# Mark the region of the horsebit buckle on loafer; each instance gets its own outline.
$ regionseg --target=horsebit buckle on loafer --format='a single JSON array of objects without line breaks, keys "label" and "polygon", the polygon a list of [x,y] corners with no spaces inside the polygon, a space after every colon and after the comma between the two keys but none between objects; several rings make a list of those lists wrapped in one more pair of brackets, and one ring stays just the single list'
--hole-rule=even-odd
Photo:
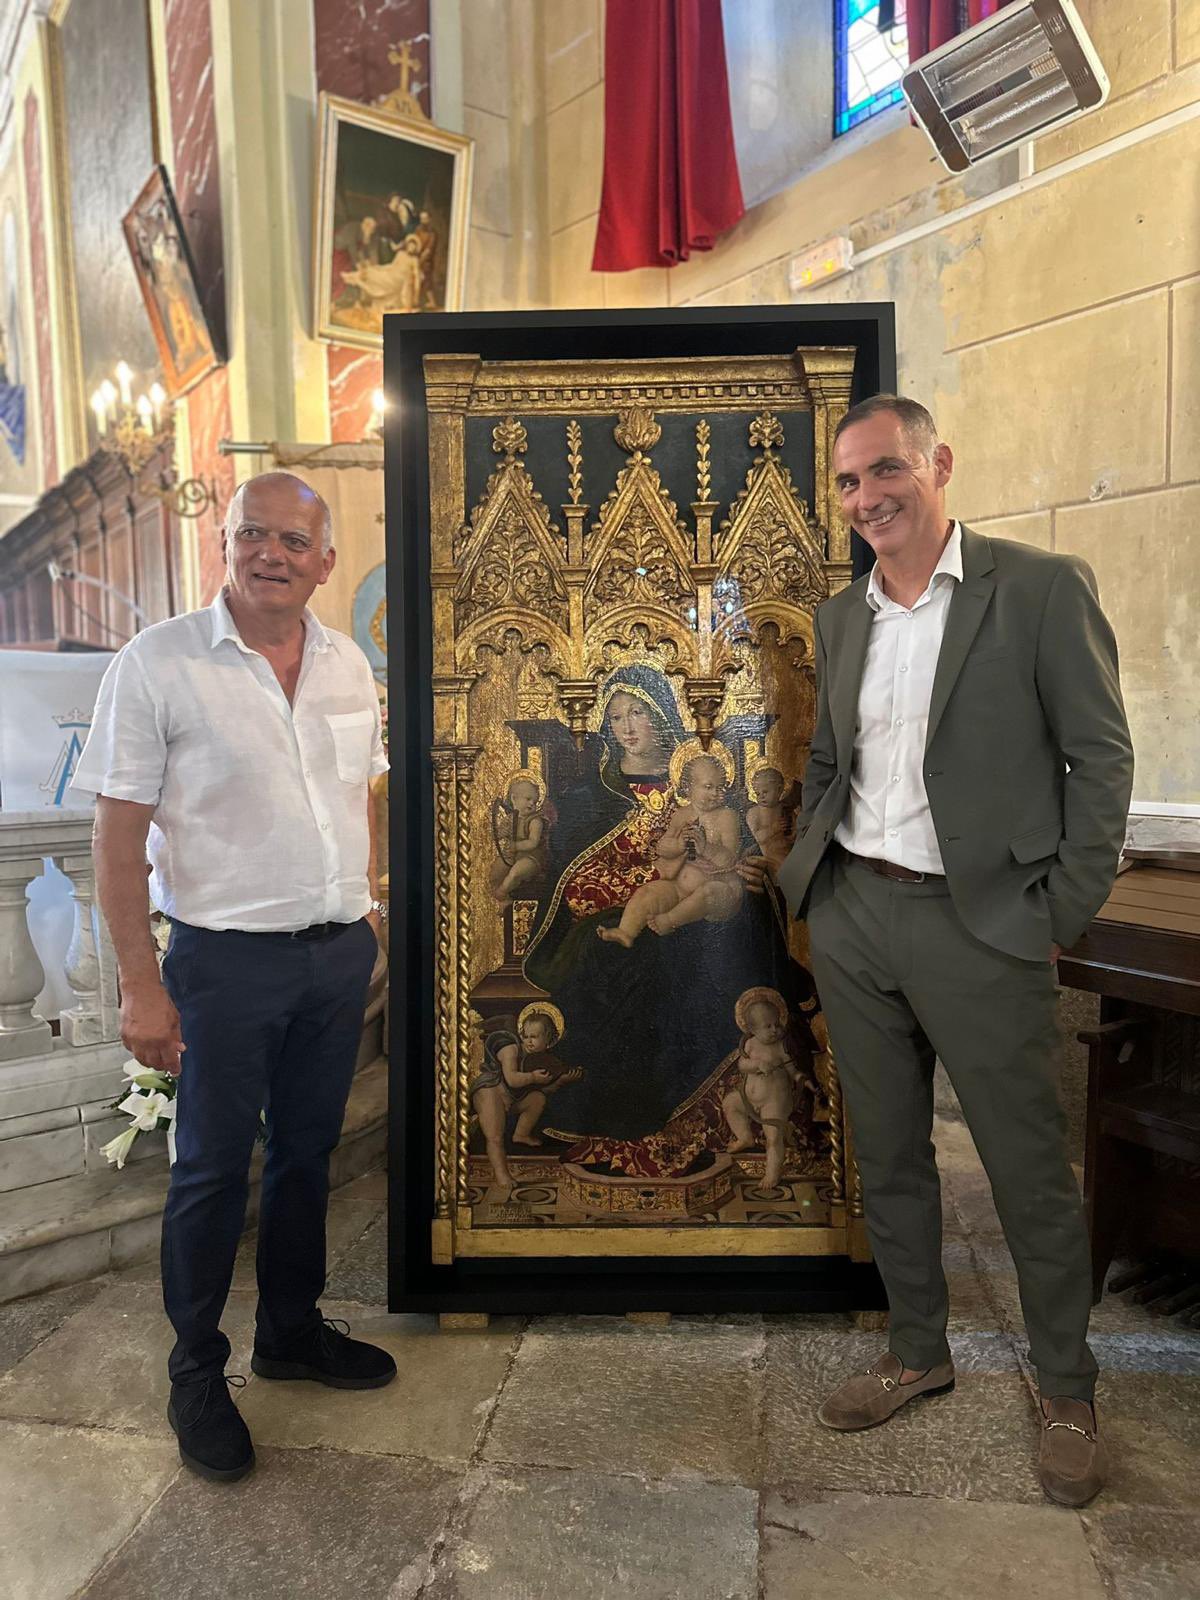
[{"label": "horsebit buckle on loafer", "polygon": [[1047,1432],[1056,1428],[1065,1428],[1080,1435],[1093,1444],[1097,1442],[1097,1435],[1073,1423],[1062,1421],[1046,1421],[1044,1427]]}]

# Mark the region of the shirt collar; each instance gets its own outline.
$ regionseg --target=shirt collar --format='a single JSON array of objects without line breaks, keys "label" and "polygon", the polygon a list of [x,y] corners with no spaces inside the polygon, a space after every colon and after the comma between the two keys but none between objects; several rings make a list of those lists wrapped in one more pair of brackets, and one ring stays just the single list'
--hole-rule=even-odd
[{"label": "shirt collar", "polygon": [[[955,519],[951,524],[951,532],[925,592],[930,593],[939,577],[952,579],[961,582],[964,575],[962,555],[962,536],[960,523]],[[867,604],[877,613],[884,605],[896,604],[884,592],[878,576],[878,563],[871,570],[866,594]]]},{"label": "shirt collar", "polygon": [[[227,604],[225,589],[221,588],[209,609],[212,617],[212,630],[211,647],[215,649],[223,640],[230,639],[244,653],[253,654],[242,638]],[[303,616],[305,628],[305,650],[322,651],[330,647],[329,635],[310,609],[306,607]]]}]

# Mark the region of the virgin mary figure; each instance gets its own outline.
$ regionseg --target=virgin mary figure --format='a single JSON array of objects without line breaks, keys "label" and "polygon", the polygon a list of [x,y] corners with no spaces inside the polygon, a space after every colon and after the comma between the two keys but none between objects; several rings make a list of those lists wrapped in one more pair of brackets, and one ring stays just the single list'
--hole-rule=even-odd
[{"label": "virgin mary figure", "polygon": [[[764,984],[780,990],[794,1012],[811,999],[811,981],[787,954],[785,913],[772,885],[743,896],[739,910],[725,921],[690,923],[663,937],[647,932],[630,947],[597,938],[597,927],[615,925],[634,890],[658,876],[655,848],[678,802],[669,773],[671,755],[686,735],[668,679],[654,667],[636,664],[617,669],[605,682],[600,699],[598,762],[578,783],[554,796],[558,820],[548,881],[525,958],[525,976],[547,992],[564,1017],[563,1054],[584,1076],[557,1096],[547,1135],[570,1146],[569,1158],[599,1169],[661,1177],[693,1169],[727,1139],[719,1108],[740,1040],[735,1011],[739,995]],[[757,849],[746,831],[746,850]]]}]

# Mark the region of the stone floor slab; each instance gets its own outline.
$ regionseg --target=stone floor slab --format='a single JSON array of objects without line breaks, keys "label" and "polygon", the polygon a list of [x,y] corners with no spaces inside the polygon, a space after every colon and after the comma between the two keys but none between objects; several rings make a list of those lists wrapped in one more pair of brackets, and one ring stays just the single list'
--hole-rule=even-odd
[{"label": "stone floor slab", "polygon": [[1108,1444],[1111,1466],[1106,1502],[1200,1513],[1200,1378],[1111,1371],[1102,1373],[1097,1390],[1097,1414]]},{"label": "stone floor slab", "polygon": [[953,1500],[839,1495],[806,1502],[771,1496],[764,1509],[763,1600],[861,1600],[872,1594],[891,1600],[1073,1600],[1105,1600],[1105,1588],[1076,1515],[1051,1506],[976,1504]]},{"label": "stone floor slab", "polygon": [[[327,1219],[326,1236],[327,1275],[335,1273],[340,1260],[353,1248],[380,1214],[380,1206],[369,1199],[359,1200],[334,1197],[330,1202]],[[233,1287],[240,1290],[257,1290],[256,1257],[259,1231],[253,1227],[242,1237],[235,1260]]]},{"label": "stone floor slab", "polygon": [[1102,1371],[1172,1374],[1200,1377],[1200,1333],[1164,1326],[1162,1319],[1147,1319],[1148,1325],[1145,1331],[1122,1333],[1091,1333],[1089,1342]]},{"label": "stone floor slab", "polygon": [[1010,1307],[991,1291],[991,1275],[977,1270],[973,1265],[957,1271],[947,1266],[946,1277],[949,1296],[948,1330],[955,1332],[1003,1331],[1013,1326]]},{"label": "stone floor slab", "polygon": [[958,1499],[1036,1502],[1042,1498],[1036,1475],[1037,1434],[1031,1398],[1022,1377],[1014,1371],[971,1371],[968,1359],[952,1393],[913,1402],[881,1427],[856,1433],[836,1433],[816,1422],[816,1407],[846,1376],[865,1369],[880,1352],[879,1335],[859,1334],[832,1340],[818,1334],[770,1330],[768,1334],[766,1422],[767,1482],[817,1490],[865,1491],[876,1494],[910,1494]]},{"label": "stone floor slab", "polygon": [[[167,1359],[175,1339],[156,1287],[115,1282],[35,1348],[0,1381],[0,1416],[103,1426],[167,1436],[165,1414],[169,1395]],[[253,1321],[253,1298],[233,1296],[222,1324],[233,1348],[228,1371],[248,1373]]]},{"label": "stone floor slab", "polygon": [[95,1429],[83,1430],[37,1424],[0,1422],[0,1504],[3,1508],[3,1535],[0,1541],[0,1593],[8,1600],[63,1600],[78,1592],[101,1562],[124,1541],[180,1469],[174,1442],[154,1442]]},{"label": "stone floor slab", "polygon": [[1200,1516],[1142,1508],[1107,1509],[1107,1497],[1083,1513],[1083,1523],[1097,1563],[1106,1575],[1114,1600],[1195,1600],[1200,1593]]},{"label": "stone floor slab", "polygon": [[702,1483],[656,1482],[593,1473],[491,1469],[472,1475],[468,1507],[439,1552],[432,1581],[421,1600],[667,1600],[753,1600],[757,1593],[757,1496],[751,1489]]},{"label": "stone floor slab", "polygon": [[331,1204],[345,1202],[370,1204],[380,1211],[386,1206],[388,1194],[388,1175],[385,1168],[377,1167],[335,1190],[331,1196]]},{"label": "stone floor slab", "polygon": [[328,1298],[384,1307],[387,1303],[387,1218],[381,1215],[334,1266],[328,1277],[326,1293]]},{"label": "stone floor slab", "polygon": [[456,1335],[439,1331],[433,1316],[399,1316],[329,1301],[322,1306],[327,1316],[342,1316],[350,1323],[352,1335],[387,1348],[396,1360],[399,1376],[386,1388],[357,1392],[337,1391],[309,1381],[285,1382],[252,1377],[238,1403],[256,1441],[275,1446],[324,1447],[357,1453],[413,1456],[448,1462],[465,1462],[472,1453],[509,1365],[520,1324],[516,1318],[495,1318],[487,1332]]},{"label": "stone floor slab", "polygon": [[637,1326],[616,1318],[546,1319],[525,1335],[498,1404],[483,1454],[489,1461],[638,1473],[657,1478],[696,1477],[758,1483],[761,1466],[761,1367],[765,1336],[760,1327],[677,1321],[666,1327]]},{"label": "stone floor slab", "polygon": [[264,1598],[304,1596],[306,1600],[411,1600],[427,1578],[429,1554],[452,1509],[462,1475],[429,1462],[400,1461],[322,1451],[260,1451],[257,1470],[232,1491],[183,1472],[118,1553],[89,1586],[86,1600],[211,1600],[215,1596]]},{"label": "stone floor slab", "polygon": [[94,1300],[103,1287],[102,1281],[92,1280],[6,1304],[0,1307],[0,1373],[7,1372],[32,1349],[73,1315]]}]

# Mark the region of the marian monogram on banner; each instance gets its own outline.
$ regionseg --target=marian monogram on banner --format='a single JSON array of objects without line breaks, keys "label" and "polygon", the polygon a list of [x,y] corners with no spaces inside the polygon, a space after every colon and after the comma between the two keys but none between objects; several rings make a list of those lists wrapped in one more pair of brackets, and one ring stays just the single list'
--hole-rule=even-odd
[{"label": "marian monogram on banner", "polygon": [[112,657],[108,652],[59,654],[18,650],[0,652],[0,808],[6,812],[87,809],[92,797],[72,790],[71,785],[91,724],[100,681]]},{"label": "marian monogram on banner", "polygon": [[52,719],[62,732],[63,742],[50,772],[39,788],[51,797],[50,804],[62,806],[91,725],[91,715],[77,708],[66,714],[54,715]]}]

